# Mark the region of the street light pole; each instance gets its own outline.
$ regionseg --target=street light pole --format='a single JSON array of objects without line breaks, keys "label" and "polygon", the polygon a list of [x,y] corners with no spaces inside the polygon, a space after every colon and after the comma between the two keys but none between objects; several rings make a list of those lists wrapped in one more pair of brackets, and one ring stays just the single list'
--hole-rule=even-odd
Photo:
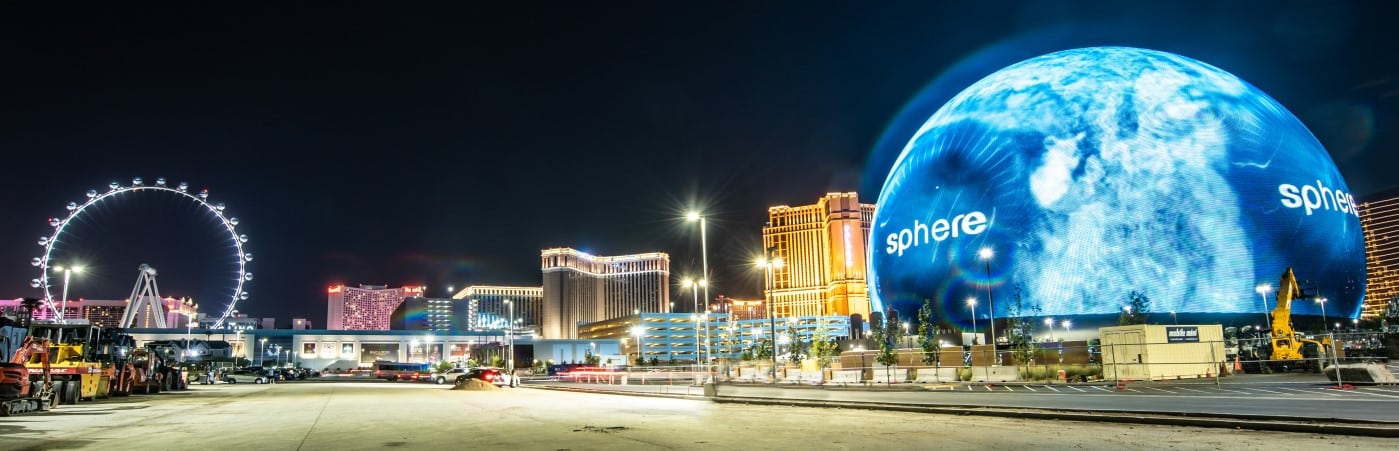
[{"label": "street light pole", "polygon": [[[707,241],[706,218],[697,211],[693,211],[687,214],[687,219],[692,221],[696,220],[699,221],[701,233],[702,255],[702,266],[703,276],[700,281],[707,281],[709,274],[707,267]],[[707,304],[710,300],[708,286],[704,282],[704,294]],[[696,305],[695,314],[699,311]]]},{"label": "street light pole", "polygon": [[988,294],[988,310],[991,323],[990,326],[990,340],[992,348],[992,355],[993,359],[992,366],[999,366],[999,359],[996,350],[996,339],[994,309],[994,300],[992,292],[991,281],[990,261],[994,254],[993,250],[989,247],[982,247],[979,252],[979,257],[985,262],[987,278],[986,282]]},{"label": "street light pole", "polygon": [[971,310],[973,326],[972,330],[974,335],[973,340],[973,344],[975,344],[975,334],[978,334],[977,329],[976,320],[975,309],[977,302],[976,297],[968,297],[967,303]]},{"label": "street light pole", "polygon": [[774,278],[773,271],[775,267],[781,267],[783,263],[780,257],[770,259],[766,255],[757,261],[758,265],[765,268],[767,273],[765,293],[771,332],[770,340],[771,350],[771,364],[772,362],[771,374],[772,380],[776,382],[777,353],[776,342],[777,336],[775,323],[774,288]]},{"label": "street light pole", "polygon": [[1054,341],[1053,337],[1053,333],[1054,321],[1052,317],[1045,319],[1045,323],[1048,327],[1049,331],[1048,335],[1049,343]]},{"label": "street light pole", "polygon": [[1325,304],[1327,300],[1326,298],[1320,298],[1316,301],[1321,305],[1321,311],[1323,318],[1323,327],[1324,331],[1329,332],[1329,326],[1325,311]]},{"label": "street light pole", "polygon": [[266,346],[267,338],[263,338],[259,340],[260,342],[260,350],[259,355],[258,366],[260,367],[264,366],[265,361]]},{"label": "street light pole", "polygon": [[1263,303],[1263,314],[1264,314],[1266,323],[1268,324],[1269,332],[1271,334],[1272,329],[1270,312],[1268,311],[1267,298],[1267,294],[1273,289],[1269,284],[1265,283],[1257,286],[1255,291],[1259,293]]},{"label": "street light pole", "polygon": [[513,309],[513,303],[508,298],[503,301],[507,305],[509,314],[509,321],[506,333],[508,355],[506,361],[506,365],[507,373],[510,378],[510,385],[516,386],[513,362],[514,362],[513,339],[515,324]]},{"label": "street light pole", "polygon": [[64,323],[66,318],[66,301],[68,297],[68,291],[70,276],[73,273],[81,273],[84,267],[78,266],[66,266],[58,265],[53,268],[63,273],[63,286],[61,298],[61,305],[57,320],[58,319],[59,323]]}]

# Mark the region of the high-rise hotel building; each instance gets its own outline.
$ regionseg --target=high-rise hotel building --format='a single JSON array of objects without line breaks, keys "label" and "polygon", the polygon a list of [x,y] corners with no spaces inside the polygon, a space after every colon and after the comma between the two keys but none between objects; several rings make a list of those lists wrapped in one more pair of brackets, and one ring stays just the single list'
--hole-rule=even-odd
[{"label": "high-rise hotel building", "polygon": [[[543,287],[522,287],[475,285],[469,286],[455,294],[453,298],[460,301],[459,306],[463,317],[468,319],[467,328],[473,330],[506,329],[512,315],[510,304],[513,305],[513,317],[516,321],[516,329],[536,329],[542,322]],[[506,300],[511,301],[508,306]]]},{"label": "high-rise hotel building", "polygon": [[543,296],[540,334],[547,339],[577,339],[579,324],[609,320],[633,314],[637,311],[652,313],[668,313],[670,284],[669,277],[669,255],[664,253],[651,253],[616,256],[595,256],[569,248],[554,248],[542,250]]},{"label": "high-rise hotel building", "polygon": [[771,293],[775,317],[843,315],[859,314],[868,319],[871,310],[866,281],[866,252],[874,209],[873,204],[860,204],[856,192],[845,193],[829,193],[811,205],[792,207],[785,205],[770,207],[768,223],[762,230],[764,247],[772,251],[770,256],[783,258],[783,266],[773,268]]},{"label": "high-rise hotel building", "polygon": [[336,285],[328,288],[328,318],[326,324],[327,330],[390,330],[391,318],[394,312],[407,297],[421,297],[425,287],[417,286],[407,286],[400,288],[389,288],[385,286],[365,285],[354,287]]},{"label": "high-rise hotel building", "polygon": [[1367,276],[1366,296],[1362,308],[1361,317],[1369,319],[1383,316],[1387,303],[1399,296],[1399,190],[1384,193],[1360,204],[1359,211],[1365,244]]}]

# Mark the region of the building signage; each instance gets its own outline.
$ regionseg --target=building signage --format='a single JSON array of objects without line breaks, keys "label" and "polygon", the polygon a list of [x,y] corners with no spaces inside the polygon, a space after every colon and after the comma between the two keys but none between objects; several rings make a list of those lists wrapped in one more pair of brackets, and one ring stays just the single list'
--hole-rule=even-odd
[{"label": "building signage", "polygon": [[361,343],[360,363],[372,363],[376,361],[397,361],[399,352],[399,344],[395,343]]},{"label": "building signage", "polygon": [[1200,341],[1198,327],[1194,326],[1166,326],[1167,343],[1197,343]]}]

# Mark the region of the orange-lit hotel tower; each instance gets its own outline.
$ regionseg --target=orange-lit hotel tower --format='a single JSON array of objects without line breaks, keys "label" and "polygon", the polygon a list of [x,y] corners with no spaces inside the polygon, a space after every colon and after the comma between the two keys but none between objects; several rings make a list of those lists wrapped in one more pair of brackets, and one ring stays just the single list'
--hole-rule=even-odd
[{"label": "orange-lit hotel tower", "polygon": [[547,339],[570,339],[578,337],[578,324],[599,322],[630,315],[635,312],[666,313],[669,308],[669,255],[664,253],[651,253],[616,256],[595,256],[569,248],[554,248],[542,250],[543,293],[541,335]]},{"label": "orange-lit hotel tower", "polygon": [[1366,294],[1361,313],[1362,318],[1377,318],[1383,316],[1387,303],[1399,296],[1399,191],[1391,191],[1375,197],[1370,201],[1361,203],[1359,210],[1364,237],[1366,254],[1367,281]]},{"label": "orange-lit hotel tower", "polygon": [[361,285],[357,288],[340,285],[328,287],[328,317],[326,325],[327,330],[390,330],[391,316],[405,298],[422,296],[425,287],[417,286],[407,286],[400,288],[389,288],[385,286]]},{"label": "orange-lit hotel tower", "polygon": [[772,294],[776,317],[859,314],[868,319],[871,310],[866,281],[866,249],[875,205],[859,203],[857,193],[829,193],[812,205],[790,207],[785,205],[770,207],[768,224],[762,230],[764,247],[775,251],[774,257],[783,258],[783,266],[774,269]]}]

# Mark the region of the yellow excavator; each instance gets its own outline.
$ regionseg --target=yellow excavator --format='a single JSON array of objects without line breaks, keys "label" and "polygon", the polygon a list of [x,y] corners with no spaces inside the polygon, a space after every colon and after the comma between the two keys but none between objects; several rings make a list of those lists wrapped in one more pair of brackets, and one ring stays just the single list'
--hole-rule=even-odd
[{"label": "yellow excavator", "polygon": [[1294,369],[1303,369],[1320,372],[1330,345],[1330,339],[1314,340],[1299,336],[1294,329],[1291,320],[1291,303],[1297,299],[1309,299],[1315,297],[1305,294],[1298,283],[1292,268],[1287,268],[1281,277],[1279,288],[1277,294],[1277,304],[1271,313],[1271,354],[1261,367],[1264,372],[1276,370],[1286,371]]}]

